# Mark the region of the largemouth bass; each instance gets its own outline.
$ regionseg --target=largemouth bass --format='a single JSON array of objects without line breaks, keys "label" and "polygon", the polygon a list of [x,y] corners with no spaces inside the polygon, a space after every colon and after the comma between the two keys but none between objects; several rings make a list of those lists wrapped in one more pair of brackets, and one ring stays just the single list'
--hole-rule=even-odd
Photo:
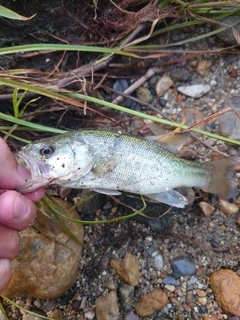
[{"label": "largemouth bass", "polygon": [[16,156],[17,160],[25,164],[31,171],[33,177],[17,190],[23,193],[29,192],[39,187],[54,184],[79,189],[89,189],[106,194],[118,195],[124,192],[143,195],[155,200],[177,207],[183,208],[189,202],[185,197],[173,189],[181,187],[197,187],[214,194],[218,194],[227,198],[232,198],[237,195],[238,189],[233,179],[235,158],[226,158],[202,164],[178,158],[165,147],[140,137],[110,131],[92,130],[80,130],[40,140],[22,148]]}]

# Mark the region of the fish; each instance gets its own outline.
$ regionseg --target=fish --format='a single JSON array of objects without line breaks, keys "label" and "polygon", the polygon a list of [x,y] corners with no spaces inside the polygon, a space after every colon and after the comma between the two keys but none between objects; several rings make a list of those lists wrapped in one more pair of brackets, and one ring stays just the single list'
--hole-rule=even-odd
[{"label": "fish", "polygon": [[227,198],[234,198],[238,193],[238,189],[234,179],[234,167],[238,160],[234,157],[229,157],[204,163],[195,162],[179,158],[166,146],[148,140],[144,138],[125,133],[105,130],[84,130],[73,131],[39,140],[20,149],[16,155],[16,160],[30,169],[32,177],[16,190],[24,194],[32,191],[40,187],[54,184],[75,189],[89,189],[100,193],[112,195],[119,195],[123,192],[140,195],[176,207],[183,208],[189,203],[187,198],[174,189],[184,187],[192,187],[199,188],[207,192]]}]

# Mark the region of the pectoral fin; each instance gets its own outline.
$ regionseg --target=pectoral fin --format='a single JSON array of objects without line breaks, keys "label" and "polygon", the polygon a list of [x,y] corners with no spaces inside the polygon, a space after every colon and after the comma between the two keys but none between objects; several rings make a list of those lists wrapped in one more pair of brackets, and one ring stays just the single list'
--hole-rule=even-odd
[{"label": "pectoral fin", "polygon": [[174,207],[183,208],[188,204],[188,199],[175,190],[172,190],[170,191],[157,194],[145,194],[145,196],[150,198],[154,200],[156,200]]}]

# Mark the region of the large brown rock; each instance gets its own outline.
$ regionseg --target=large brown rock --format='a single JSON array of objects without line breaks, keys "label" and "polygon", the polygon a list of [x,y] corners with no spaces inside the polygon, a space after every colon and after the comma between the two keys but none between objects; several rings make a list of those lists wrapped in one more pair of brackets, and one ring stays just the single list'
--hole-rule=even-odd
[{"label": "large brown rock", "polygon": [[141,301],[137,302],[135,308],[136,308],[136,312],[139,316],[144,318],[145,317],[151,316],[153,314],[157,311],[161,310],[163,307],[167,305],[168,301],[168,297],[166,293],[164,292],[159,288],[155,288],[154,290],[145,295]]},{"label": "large brown rock", "polygon": [[110,267],[112,267],[123,281],[131,285],[131,286],[135,286],[139,284],[138,283],[140,277],[139,266],[137,256],[134,255],[127,252],[125,256],[121,261],[113,260],[110,261]]},{"label": "large brown rock", "polygon": [[119,308],[118,303],[117,294],[115,290],[112,290],[108,295],[99,297],[95,300],[96,312],[96,316],[97,320],[115,320],[119,319]]},{"label": "large brown rock", "polygon": [[240,316],[240,277],[235,273],[231,270],[226,269],[224,270],[220,270],[213,273],[210,277],[210,282],[211,288],[215,295],[216,300],[223,310],[225,312],[233,315]]},{"label": "large brown rock", "polygon": [[[46,299],[51,299],[61,295],[71,287],[77,279],[79,263],[82,252],[82,245],[75,240],[64,230],[60,224],[54,217],[48,209],[44,208],[47,215],[38,210],[36,220],[33,227],[30,227],[20,233],[21,241],[21,246],[19,254],[12,262],[13,273],[11,281],[8,287],[2,294],[8,298],[17,297],[28,297],[28,296]],[[79,238],[82,243],[85,230],[82,225],[65,220],[63,221],[70,231]],[[75,219],[80,219],[76,210],[69,212],[66,211],[72,206],[68,203],[60,199],[56,199],[62,211],[69,217]]]}]

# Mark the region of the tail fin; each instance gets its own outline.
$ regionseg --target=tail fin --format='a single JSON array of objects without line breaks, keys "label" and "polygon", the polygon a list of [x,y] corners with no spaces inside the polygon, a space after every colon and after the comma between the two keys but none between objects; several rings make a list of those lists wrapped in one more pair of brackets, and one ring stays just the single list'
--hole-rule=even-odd
[{"label": "tail fin", "polygon": [[238,193],[238,189],[233,177],[234,177],[235,171],[234,166],[238,164],[239,162],[237,158],[238,157],[230,157],[226,158],[209,162],[207,165],[211,173],[211,177],[209,182],[206,186],[202,188],[205,191],[215,194],[220,195],[226,198],[234,198]]}]

